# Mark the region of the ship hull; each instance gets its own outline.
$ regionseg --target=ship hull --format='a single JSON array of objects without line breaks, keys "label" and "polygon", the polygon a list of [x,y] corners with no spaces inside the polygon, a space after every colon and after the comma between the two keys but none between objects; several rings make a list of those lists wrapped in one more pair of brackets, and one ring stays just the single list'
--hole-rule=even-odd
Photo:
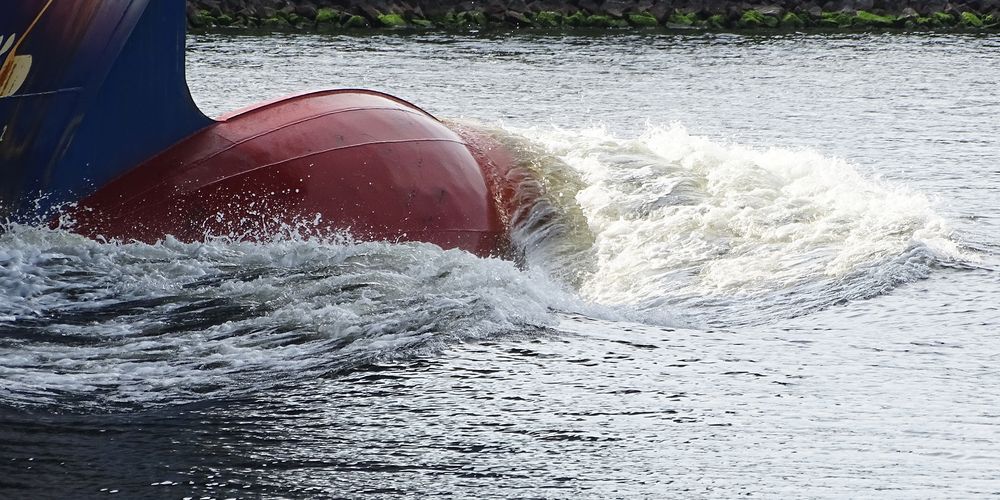
[{"label": "ship hull", "polygon": [[86,197],[71,214],[72,230],[94,238],[154,242],[170,235],[183,241],[194,241],[217,235],[257,241],[292,232],[325,235],[343,231],[364,240],[429,242],[445,248],[459,248],[481,255],[503,256],[509,246],[508,211],[503,202],[508,196],[503,184],[511,159],[487,137],[468,130],[455,132],[425,112],[405,101],[372,91],[338,90],[305,94],[266,103],[224,117],[150,159]]}]

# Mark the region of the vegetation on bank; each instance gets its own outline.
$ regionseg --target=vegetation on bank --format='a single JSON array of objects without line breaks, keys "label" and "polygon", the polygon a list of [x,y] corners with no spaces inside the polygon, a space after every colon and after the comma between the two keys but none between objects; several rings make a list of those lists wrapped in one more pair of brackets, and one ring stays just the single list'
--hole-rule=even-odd
[{"label": "vegetation on bank", "polygon": [[405,9],[394,3],[383,11],[368,5],[357,8],[310,7],[304,8],[290,4],[284,9],[243,10],[239,12],[228,12],[218,8],[207,9],[189,5],[188,14],[189,27],[196,29],[229,28],[247,28],[328,32],[356,29],[442,29],[446,30],[513,27],[523,28],[570,29],[574,28],[691,29],[722,31],[796,31],[813,29],[854,31],[903,30],[939,30],[1000,31],[1000,12],[981,13],[969,10],[955,10],[920,14],[909,8],[898,14],[867,10],[827,12],[814,8],[808,11],[785,10],[779,7],[763,7],[717,14],[657,8],[653,5],[643,9],[640,1],[638,8],[610,9],[595,11],[566,9],[519,12],[515,10],[489,11],[477,9],[465,10],[450,7],[446,12],[426,15],[419,9]]}]

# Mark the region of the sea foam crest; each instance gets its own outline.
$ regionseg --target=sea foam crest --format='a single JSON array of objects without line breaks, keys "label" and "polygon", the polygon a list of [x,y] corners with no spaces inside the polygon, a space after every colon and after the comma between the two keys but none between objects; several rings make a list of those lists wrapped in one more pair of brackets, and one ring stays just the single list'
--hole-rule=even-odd
[{"label": "sea foam crest", "polygon": [[518,270],[511,262],[480,258],[458,250],[445,251],[431,244],[352,243],[305,239],[250,243],[216,239],[200,243],[182,243],[170,238],[155,244],[97,242],[64,231],[10,225],[0,237],[0,281],[9,292],[0,296],[0,401],[18,405],[61,404],[77,407],[113,408],[190,401],[251,389],[264,390],[271,383],[296,383],[368,363],[432,353],[454,343],[509,334],[533,334],[558,322],[552,311],[575,299],[544,277]]},{"label": "sea foam crest", "polygon": [[[598,303],[627,305],[648,310],[670,306],[720,304],[720,298],[754,302],[747,297],[771,295],[771,305],[789,305],[773,296],[812,286],[811,294],[831,294],[809,303],[830,303],[884,292],[897,284],[925,276],[929,260],[966,258],[950,238],[951,231],[925,195],[865,176],[848,162],[812,151],[777,148],[758,149],[691,135],[683,126],[651,127],[637,138],[619,138],[600,128],[577,131],[561,129],[508,129],[536,143],[578,173],[584,187],[574,197],[593,236],[593,271],[579,286],[583,296]],[[778,316],[801,314],[794,306]],[[914,259],[908,257],[915,252],[925,257]],[[577,264],[555,262],[555,267]]]}]

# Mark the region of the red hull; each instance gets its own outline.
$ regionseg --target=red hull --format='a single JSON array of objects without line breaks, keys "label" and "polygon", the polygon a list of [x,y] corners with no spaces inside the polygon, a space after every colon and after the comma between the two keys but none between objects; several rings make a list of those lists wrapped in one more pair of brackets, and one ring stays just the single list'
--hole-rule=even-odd
[{"label": "red hull", "polygon": [[152,242],[170,234],[183,241],[198,241],[209,235],[227,235],[258,240],[305,221],[319,221],[315,230],[348,230],[360,239],[398,241],[423,241],[484,255],[502,255],[508,245],[507,188],[502,186],[511,162],[488,138],[456,133],[417,107],[386,95],[368,91],[344,90],[306,94],[268,103],[226,117],[150,159],[82,201],[74,213],[77,231],[88,236]]}]

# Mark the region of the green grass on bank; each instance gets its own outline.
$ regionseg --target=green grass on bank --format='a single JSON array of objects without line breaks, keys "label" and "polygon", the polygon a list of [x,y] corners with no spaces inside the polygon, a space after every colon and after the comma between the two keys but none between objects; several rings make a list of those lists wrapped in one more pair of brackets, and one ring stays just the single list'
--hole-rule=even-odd
[{"label": "green grass on bank", "polygon": [[213,15],[203,9],[188,19],[193,29],[238,28],[326,32],[357,29],[397,29],[446,30],[505,27],[559,29],[588,28],[615,29],[686,29],[716,31],[767,31],[840,30],[844,31],[927,30],[1000,31],[1000,18],[995,15],[966,11],[955,14],[942,12],[924,16],[915,15],[901,16],[863,11],[851,12],[823,12],[817,15],[801,12],[763,11],[750,9],[737,16],[709,15],[675,12],[658,17],[649,12],[631,12],[618,17],[607,14],[588,14],[582,11],[567,15],[552,11],[529,13],[507,12],[501,18],[488,16],[482,11],[452,11],[442,16],[427,18],[408,17],[397,13],[383,13],[370,17],[323,7],[312,18],[281,12],[270,18],[263,19],[232,14]]}]

